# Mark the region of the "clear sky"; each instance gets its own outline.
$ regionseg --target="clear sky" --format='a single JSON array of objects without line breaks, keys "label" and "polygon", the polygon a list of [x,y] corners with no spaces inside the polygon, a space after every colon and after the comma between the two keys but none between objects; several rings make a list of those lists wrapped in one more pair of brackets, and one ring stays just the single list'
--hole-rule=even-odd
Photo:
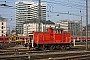
[{"label": "clear sky", "polygon": [[[50,21],[56,22],[58,20],[68,20],[66,19],[71,20],[80,20],[80,16],[82,15],[83,16],[82,19],[82,23],[84,27],[86,23],[86,9],[85,11],[86,4],[86,0],[41,0],[42,2],[47,4],[47,15],[46,13],[47,17],[47,20],[52,20]],[[12,6],[14,7],[6,7],[0,6],[0,15],[4,18],[6,18],[8,23],[7,26],[11,26],[11,28],[14,28],[15,26],[16,21],[15,20],[15,3],[17,0],[0,0],[0,4],[1,4],[5,3],[4,1],[6,1],[6,2],[7,5]],[[87,17],[89,17],[88,21],[89,19],[89,25],[90,23],[90,0],[88,0],[89,10],[88,9],[89,14],[88,12],[89,16]],[[37,2],[38,2],[38,0],[34,0],[31,1]],[[25,1],[30,1],[32,0],[24,0]],[[63,14],[65,13],[70,13],[68,14]],[[80,12],[81,9],[81,14]],[[72,15],[69,15],[70,14]]]}]

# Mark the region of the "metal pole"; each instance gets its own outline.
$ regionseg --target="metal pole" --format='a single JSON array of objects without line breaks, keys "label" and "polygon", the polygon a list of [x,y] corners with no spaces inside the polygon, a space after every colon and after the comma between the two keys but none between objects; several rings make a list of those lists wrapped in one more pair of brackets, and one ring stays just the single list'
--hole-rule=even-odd
[{"label": "metal pole", "polygon": [[27,37],[28,35],[28,24],[26,22],[27,32]]},{"label": "metal pole", "polygon": [[86,50],[88,50],[88,0],[86,0]]},{"label": "metal pole", "polygon": [[10,25],[9,28],[9,35],[11,35]]},{"label": "metal pole", "polygon": [[81,17],[81,37],[82,35],[82,15]]},{"label": "metal pole", "polygon": [[21,36],[23,34],[22,31],[22,26],[21,29]]},{"label": "metal pole", "polygon": [[38,30],[40,33],[40,27],[41,15],[41,0],[38,0],[38,8],[39,6],[38,13]]},{"label": "metal pole", "polygon": [[[81,21],[81,26],[80,30],[81,32],[80,33],[82,37],[82,14],[81,16],[81,20],[80,23]],[[80,13],[81,15],[81,11],[80,9]]]}]

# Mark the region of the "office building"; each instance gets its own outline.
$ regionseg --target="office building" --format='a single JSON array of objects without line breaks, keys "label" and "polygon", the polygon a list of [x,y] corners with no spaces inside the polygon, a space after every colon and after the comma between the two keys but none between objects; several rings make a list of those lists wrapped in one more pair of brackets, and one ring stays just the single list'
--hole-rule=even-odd
[{"label": "office building", "polygon": [[55,23],[58,25],[59,25],[61,26],[59,27],[64,29],[64,31],[68,32],[72,32],[72,35],[77,35],[77,32],[80,32],[81,26],[81,21],[79,20],[60,20]]},{"label": "office building", "polygon": [[[16,3],[15,1],[16,7],[16,30],[18,33],[19,34],[23,34],[23,23],[34,19],[38,20],[38,3],[35,3],[31,1],[30,2],[28,1],[17,1]],[[46,20],[46,4],[42,3],[41,4],[41,20]]]},{"label": "office building", "polygon": [[[24,28],[23,32],[24,30],[24,35],[28,35],[28,33],[34,31],[38,31],[38,24],[36,20],[32,20],[27,23],[24,23],[23,28]],[[42,32],[46,32],[48,27],[50,27],[50,25],[53,29],[55,27],[55,23],[49,20],[47,21],[42,20],[44,21],[41,21],[40,26],[40,31]]]},{"label": "office building", "polygon": [[0,15],[0,36],[6,36],[6,21],[4,17],[3,19]]}]

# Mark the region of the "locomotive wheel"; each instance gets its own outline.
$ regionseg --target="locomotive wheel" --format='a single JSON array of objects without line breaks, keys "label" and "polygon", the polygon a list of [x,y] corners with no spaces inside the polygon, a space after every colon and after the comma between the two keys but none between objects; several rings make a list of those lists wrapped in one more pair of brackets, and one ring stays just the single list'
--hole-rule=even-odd
[{"label": "locomotive wheel", "polygon": [[50,50],[53,50],[55,48],[52,44],[50,47]]},{"label": "locomotive wheel", "polygon": [[60,46],[58,45],[57,44],[56,49],[60,49]]},{"label": "locomotive wheel", "polygon": [[41,47],[40,45],[40,50],[42,50],[42,51],[46,49],[44,45],[42,45]]},{"label": "locomotive wheel", "polygon": [[61,46],[61,48],[60,46],[61,50],[65,50],[66,48],[66,46]]}]

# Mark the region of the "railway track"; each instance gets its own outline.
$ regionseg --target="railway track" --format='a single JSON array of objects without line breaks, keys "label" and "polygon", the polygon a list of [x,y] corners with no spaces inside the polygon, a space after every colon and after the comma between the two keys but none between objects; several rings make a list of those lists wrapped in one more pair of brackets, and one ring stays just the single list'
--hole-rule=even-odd
[{"label": "railway track", "polygon": [[[33,51],[26,48],[20,48],[22,47],[18,48],[19,49],[15,48],[5,49],[1,49],[0,52],[0,56],[5,55],[15,55],[16,54],[21,55],[29,53],[28,54],[43,53],[47,53],[58,52],[63,52],[63,50],[51,50],[39,51],[35,51],[37,50]],[[64,50],[64,52],[71,51],[83,51],[84,49],[83,50],[78,48],[74,48],[76,47],[70,49]]]},{"label": "railway track", "polygon": [[[11,60],[16,59],[16,60],[18,59],[20,60],[20,59],[23,60],[24,59],[24,60],[28,60],[29,59],[33,60],[34,59],[35,60],[36,59],[36,60],[47,60],[47,59],[52,59],[52,60],[63,60],[63,59],[85,59],[85,58],[88,58],[89,59],[90,56],[90,52],[89,51],[85,51],[85,49],[83,49],[84,47],[80,47],[78,48],[78,47],[74,47],[74,48],[68,49],[63,51],[62,50],[52,50],[53,51],[45,50],[45,51],[30,51],[29,49],[26,48],[22,48],[21,46],[16,46],[17,48],[14,47],[14,48],[9,48],[9,49],[0,49],[0,59],[11,59]],[[83,58],[83,57],[85,57]],[[17,58],[17,59],[16,58]]]},{"label": "railway track", "polygon": [[[40,53],[31,53],[33,54],[29,53],[20,55],[19,54],[15,55],[10,55],[0,56],[0,59],[7,59],[5,58],[9,59],[13,59],[12,60],[16,58],[18,59],[22,58],[20,59],[23,60],[23,58],[29,59],[34,60],[46,60],[50,59],[55,60],[61,60],[74,59],[81,59],[83,56],[85,58],[90,57],[90,51],[69,51],[63,52],[65,51],[61,52],[52,52],[44,53],[46,52]],[[24,60],[25,60],[26,59],[24,59]]]},{"label": "railway track", "polygon": [[49,50],[39,51],[41,50],[37,51],[31,51],[28,49],[10,49],[0,50],[0,56],[3,55],[12,55],[19,54],[17,55],[28,54],[26,53],[31,54],[39,53],[37,54],[42,53],[50,53],[57,52],[61,52],[74,51],[84,51],[82,50],[78,50],[77,48],[73,48],[69,50],[63,50],[65,51],[61,50]]},{"label": "railway track", "polygon": [[52,54],[49,56],[50,55],[38,56],[34,56],[30,59],[39,60],[71,60],[72,59],[73,60],[86,59],[88,58],[90,60],[90,52],[80,52],[78,53],[74,52],[76,53],[72,53],[60,54]]},{"label": "railway track", "polygon": [[57,58],[57,56],[53,57],[45,58],[40,59],[39,57],[39,59],[35,58],[33,59],[36,60],[84,60],[82,59],[87,60],[87,59],[90,60],[90,54],[85,54],[87,55],[83,54],[85,55],[78,55],[70,56],[62,57],[58,56]]}]

